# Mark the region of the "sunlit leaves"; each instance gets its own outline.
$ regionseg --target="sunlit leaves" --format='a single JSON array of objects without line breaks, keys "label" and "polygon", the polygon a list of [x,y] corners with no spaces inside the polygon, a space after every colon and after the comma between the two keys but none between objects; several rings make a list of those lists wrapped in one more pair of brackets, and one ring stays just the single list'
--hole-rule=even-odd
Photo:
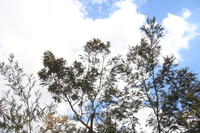
[{"label": "sunlit leaves", "polygon": [[93,39],[87,42],[84,48],[85,48],[85,52],[89,54],[93,53],[93,54],[97,53],[95,54],[100,53],[105,53],[103,54],[108,55],[110,52],[109,47],[110,49],[110,42],[106,42],[106,44],[103,43],[103,41],[102,43],[100,39],[96,38]]},{"label": "sunlit leaves", "polygon": [[54,116],[51,114],[47,114],[43,119],[44,126],[43,128],[43,132],[49,132],[49,131],[53,133],[57,133],[62,132],[69,133],[76,132],[76,129],[75,124],[72,124],[69,119],[65,116],[60,115],[56,116]]}]

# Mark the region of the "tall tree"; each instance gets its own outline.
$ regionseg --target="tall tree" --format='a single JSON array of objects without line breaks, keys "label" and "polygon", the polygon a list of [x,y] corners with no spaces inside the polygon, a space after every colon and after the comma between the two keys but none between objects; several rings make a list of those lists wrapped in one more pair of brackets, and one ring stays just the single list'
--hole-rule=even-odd
[{"label": "tall tree", "polygon": [[110,42],[103,43],[98,39],[93,39],[87,43],[84,48],[85,54],[84,56],[80,56],[81,61],[74,61],[71,66],[66,66],[66,61],[62,58],[55,58],[52,52],[48,51],[44,52],[43,62],[44,68],[38,73],[43,85],[48,85],[48,90],[52,95],[57,102],[64,101],[68,103],[70,107],[74,114],[74,118],[82,123],[90,133],[93,133],[93,124],[95,119],[100,112],[101,108],[108,105],[109,101],[115,93],[116,89],[115,85],[116,81],[114,73],[112,70],[114,64],[107,59],[110,53],[109,46],[110,48]]},{"label": "tall tree", "polygon": [[[42,123],[42,119],[46,113],[49,113],[55,110],[53,110],[54,105],[46,107],[41,107],[40,100],[41,94],[39,91],[35,91],[34,89],[35,81],[32,74],[31,76],[25,74],[22,68],[20,68],[17,61],[14,61],[14,55],[10,53],[9,61],[8,65],[3,62],[0,63],[0,72],[1,74],[8,83],[5,85],[9,87],[9,89],[8,90],[3,92],[3,96],[1,99],[1,104],[0,102],[1,108],[0,131],[3,133],[9,133],[13,132],[18,133],[25,133],[40,132],[40,123]],[[32,94],[34,94],[35,98]],[[31,99],[36,98],[33,100]],[[28,83],[25,82],[27,81]]]},{"label": "tall tree", "polygon": [[[51,92],[53,98],[58,102],[64,101],[68,103],[70,107],[74,114],[74,118],[85,126],[85,131],[92,133],[94,132],[94,124],[99,124],[104,121],[105,121],[104,116],[105,111],[110,113],[116,116],[115,118],[113,115],[112,119],[118,119],[127,118],[132,121],[132,125],[135,125],[137,119],[132,115],[136,109],[129,110],[129,113],[131,113],[131,118],[127,111],[125,110],[129,108],[125,106],[130,106],[130,102],[125,102],[121,98],[120,100],[122,94],[125,98],[125,92],[128,93],[128,88],[120,92],[117,86],[119,74],[120,73],[119,69],[121,68],[118,59],[118,57],[114,58],[109,58],[110,50],[110,42],[103,43],[100,39],[96,39],[94,38],[86,43],[84,47],[85,54],[80,56],[80,61],[75,60],[72,65],[67,66],[66,61],[62,58],[56,58],[51,51],[45,51],[43,58],[43,62],[44,68],[38,72],[42,85],[48,86],[48,91]],[[129,98],[129,101],[133,98]],[[98,125],[95,126],[99,127]],[[121,107],[124,106],[124,108]]]},{"label": "tall tree", "polygon": [[[147,122],[147,125],[151,126],[155,132],[169,132],[187,129],[188,119],[185,119],[187,115],[192,116],[196,115],[195,120],[197,124],[199,121],[199,111],[198,104],[200,100],[198,95],[199,93],[199,82],[197,79],[195,73],[189,72],[188,68],[180,69],[177,68],[178,65],[175,62],[174,56],[167,56],[162,58],[160,54],[161,46],[159,45],[160,39],[163,35],[164,27],[156,23],[156,18],[147,18],[147,25],[145,25],[140,28],[144,33],[145,37],[141,39],[140,45],[130,47],[127,56],[126,68],[124,79],[135,88],[139,88],[146,96],[144,104],[153,110]],[[160,59],[162,59],[164,63],[160,63]],[[193,102],[196,105],[192,105]]]}]

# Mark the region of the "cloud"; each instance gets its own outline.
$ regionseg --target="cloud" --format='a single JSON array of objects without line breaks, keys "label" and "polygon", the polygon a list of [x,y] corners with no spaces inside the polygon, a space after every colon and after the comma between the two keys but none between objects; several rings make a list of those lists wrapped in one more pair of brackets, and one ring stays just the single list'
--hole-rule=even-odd
[{"label": "cloud", "polygon": [[187,9],[183,9],[181,13],[181,16],[179,16],[168,13],[168,17],[163,20],[162,24],[165,28],[166,32],[164,37],[161,41],[161,46],[162,44],[163,50],[160,52],[164,55],[174,54],[177,59],[179,60],[183,60],[180,55],[179,52],[181,49],[188,49],[189,41],[195,37],[199,33],[196,33],[196,26],[193,24],[188,22],[187,19],[188,18],[190,17],[191,12]]},{"label": "cloud", "polygon": [[188,9],[182,9],[182,17],[186,19],[190,17],[191,13]]},{"label": "cloud", "polygon": [[96,4],[101,4],[105,1],[108,1],[106,0],[92,0],[92,1],[93,4],[98,3]]},{"label": "cloud", "polygon": [[[137,9],[135,5],[129,1],[116,2],[114,6],[119,8],[118,10],[111,14],[109,18],[93,20],[85,17],[87,13],[84,10],[84,5],[77,1],[67,1],[63,0],[55,1],[56,0],[48,1],[41,1],[37,0],[35,1],[22,1],[10,3],[8,2],[1,3],[1,7],[3,14],[0,18],[1,20],[0,25],[1,35],[0,42],[1,46],[0,48],[1,52],[6,56],[10,53],[14,53],[19,60],[26,60],[25,64],[29,64],[36,69],[41,68],[41,64],[38,68],[37,66],[41,60],[42,53],[46,50],[51,50],[55,55],[64,57],[71,61],[72,54],[77,54],[84,44],[93,37],[97,37],[105,41],[111,41],[112,49],[117,52],[127,49],[127,46],[139,43],[140,37],[141,37],[140,33],[139,28],[145,20],[145,16],[136,12]],[[34,68],[30,68],[30,72],[31,70]]]},{"label": "cloud", "polygon": [[140,124],[136,126],[136,130],[139,132],[150,133],[152,131],[152,127],[146,126],[146,120],[153,111],[152,110],[152,109],[146,107],[141,109],[140,110],[137,114],[136,112],[136,116],[139,120],[139,122]]},{"label": "cloud", "polygon": [[136,12],[137,9],[135,5],[129,1],[125,1],[121,2],[116,2],[113,7],[114,9],[118,8],[118,10],[108,16],[110,17],[106,19],[98,19],[94,20],[92,24],[93,28],[94,37],[98,37],[102,39],[103,40],[107,40],[111,42],[113,52],[120,52],[120,53],[127,50],[128,45],[133,45],[139,43],[141,36],[139,29],[139,28],[143,23],[145,20],[145,16]]}]

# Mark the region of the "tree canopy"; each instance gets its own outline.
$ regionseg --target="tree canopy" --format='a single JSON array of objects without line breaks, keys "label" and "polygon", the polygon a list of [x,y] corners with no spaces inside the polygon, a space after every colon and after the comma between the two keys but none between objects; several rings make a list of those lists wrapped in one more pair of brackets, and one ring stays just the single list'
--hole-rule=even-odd
[{"label": "tree canopy", "polygon": [[[119,99],[120,91],[117,86],[118,81],[120,72],[119,70],[120,66],[119,61],[116,60],[119,58],[109,58],[110,50],[110,42],[103,43],[100,39],[94,38],[86,43],[84,47],[85,54],[80,56],[80,61],[75,60],[71,65],[67,65],[65,60],[62,58],[56,58],[51,51],[45,51],[43,58],[43,62],[44,68],[39,71],[38,74],[43,85],[48,85],[48,91],[51,92],[53,98],[58,102],[64,101],[68,103],[70,107],[74,114],[74,119],[81,122],[89,132],[93,133],[93,125],[100,122],[102,119],[104,122],[102,115],[105,115],[103,109],[109,108],[110,106],[119,105]],[[117,108],[120,110],[115,109],[112,115],[116,115],[116,119],[126,117],[120,112],[128,107],[122,108]],[[136,120],[132,120],[134,124]]]},{"label": "tree canopy", "polygon": [[[141,39],[141,43],[135,46],[131,46],[127,55],[127,61],[126,65],[129,75],[126,71],[125,77],[128,83],[132,85],[133,88],[139,88],[143,92],[146,97],[144,101],[144,105],[152,109],[152,113],[147,121],[147,125],[153,127],[153,130],[160,133],[165,132],[192,130],[199,130],[199,105],[197,105],[197,100],[199,104],[199,91],[200,85],[195,73],[191,72],[188,67],[184,68],[178,68],[178,64],[175,63],[175,58],[173,55],[164,57],[160,55],[161,46],[159,45],[160,39],[163,35],[164,27],[156,23],[156,18],[147,18],[147,25],[145,25],[140,28],[144,33],[145,37]],[[163,63],[159,60],[161,59]]]}]

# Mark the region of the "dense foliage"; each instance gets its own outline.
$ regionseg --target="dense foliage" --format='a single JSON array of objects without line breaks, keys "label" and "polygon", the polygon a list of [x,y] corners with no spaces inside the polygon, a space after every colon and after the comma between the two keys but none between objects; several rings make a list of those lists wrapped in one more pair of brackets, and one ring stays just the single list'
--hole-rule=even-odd
[{"label": "dense foliage", "polygon": [[[156,22],[156,18],[147,18],[146,24],[140,28],[144,35],[139,45],[130,46],[126,56],[119,55],[114,57],[110,57],[110,42],[103,43],[99,38],[94,38],[86,43],[84,47],[84,54],[80,55],[80,59],[76,60],[71,64],[67,64],[66,60],[62,58],[58,58],[50,51],[44,52],[43,59],[43,67],[38,73],[42,86],[46,86],[56,103],[64,102],[68,104],[74,116],[55,115],[54,105],[41,108],[39,101],[41,94],[38,90],[35,93],[35,100],[31,101],[31,95],[35,82],[32,76],[28,76],[28,82],[25,86],[22,81],[26,75],[23,71],[13,59],[13,55],[10,56],[8,66],[3,63],[0,64],[0,72],[8,82],[7,86],[11,88],[7,91],[5,91],[3,96],[0,101],[0,131],[5,132],[50,132],[54,133],[63,132],[77,132],[100,133],[133,133],[138,132],[135,125],[139,124],[139,118],[136,117],[136,113],[140,111],[143,107],[151,109],[151,113],[146,121],[146,125],[151,127],[153,132],[163,133],[174,132],[196,132],[200,131],[200,83],[195,73],[191,72],[188,67],[184,68],[179,68],[175,61],[174,55],[163,57],[160,52],[161,50],[160,41],[163,36],[164,27]],[[43,126],[39,125],[38,123],[43,123]],[[37,126],[39,130],[35,130]]]},{"label": "dense foliage", "polygon": [[[94,129],[93,125],[99,123],[107,120],[107,115],[104,114],[108,113],[112,113],[112,119],[121,119],[121,120],[126,118],[132,121],[132,127],[130,131],[134,130],[136,119],[133,115],[134,112],[131,113],[126,111],[127,108],[124,101],[119,101],[125,93],[122,91],[120,91],[117,85],[119,79],[118,76],[120,73],[119,68],[120,64],[118,63],[117,58],[109,58],[110,50],[109,51],[110,43],[108,42],[104,43],[99,39],[93,39],[87,43],[84,48],[85,52],[85,55],[80,55],[80,61],[75,60],[72,65],[66,65],[66,61],[62,58],[55,58],[52,52],[48,51],[44,52],[43,60],[44,68],[38,73],[43,85],[48,85],[48,90],[57,103],[63,101],[68,103],[70,107],[74,114],[74,119],[80,122],[85,126],[85,130],[92,133]],[[98,124],[97,129],[102,127]],[[116,106],[109,110],[112,106]],[[104,112],[106,108],[108,111]],[[122,112],[126,113],[128,114],[122,114]]]}]

